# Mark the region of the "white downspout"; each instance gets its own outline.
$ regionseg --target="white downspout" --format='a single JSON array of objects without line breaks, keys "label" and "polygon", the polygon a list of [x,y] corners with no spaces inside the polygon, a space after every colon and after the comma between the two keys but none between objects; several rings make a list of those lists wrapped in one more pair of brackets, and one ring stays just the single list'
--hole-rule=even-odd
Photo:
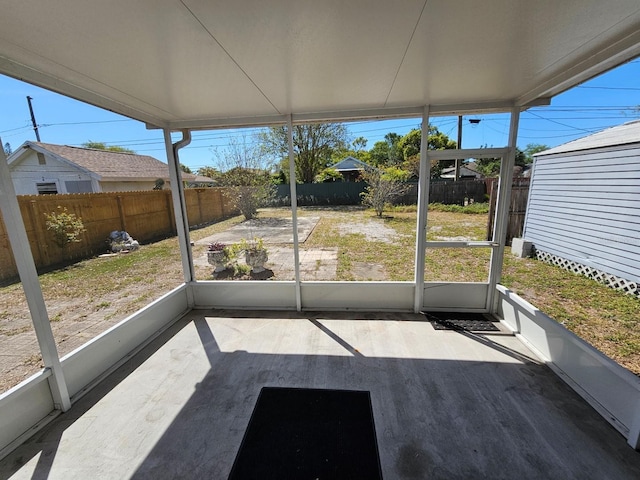
[{"label": "white downspout", "polygon": [[53,374],[48,378],[55,408],[65,412],[71,408],[71,402],[59,357],[48,314],[43,296],[29,242],[17,199],[6,157],[4,150],[0,148],[0,210],[2,214],[13,255],[22,284],[45,368]]},{"label": "white downspout", "polygon": [[[177,234],[178,236],[185,283],[189,284],[195,280],[195,272],[189,234],[189,227],[184,194],[184,187],[182,183],[181,174],[178,157],[178,150],[191,143],[191,135],[189,130],[181,130],[183,138],[174,144],[172,143],[170,130],[163,129],[166,150],[169,168],[169,172],[171,185],[171,192],[173,203]],[[189,286],[187,292],[188,303],[189,307],[193,307],[194,303],[193,292]]]}]

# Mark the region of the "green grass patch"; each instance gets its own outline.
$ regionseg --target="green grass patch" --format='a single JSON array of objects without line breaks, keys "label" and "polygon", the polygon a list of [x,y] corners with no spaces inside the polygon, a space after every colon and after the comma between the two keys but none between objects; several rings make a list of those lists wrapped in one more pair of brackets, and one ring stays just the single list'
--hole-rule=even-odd
[{"label": "green grass patch", "polygon": [[466,214],[487,214],[489,211],[489,203],[473,203],[463,206],[455,204],[450,204],[430,203],[428,207],[429,211],[440,212],[448,212]]}]

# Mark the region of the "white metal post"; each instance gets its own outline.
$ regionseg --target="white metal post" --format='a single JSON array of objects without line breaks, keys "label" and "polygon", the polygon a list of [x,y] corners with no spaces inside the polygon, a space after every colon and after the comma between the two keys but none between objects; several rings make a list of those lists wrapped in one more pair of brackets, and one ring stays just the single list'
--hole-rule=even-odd
[{"label": "white metal post", "polygon": [[489,274],[489,286],[487,294],[487,302],[486,307],[492,313],[496,313],[497,309],[496,298],[496,285],[500,282],[503,263],[503,257],[505,249],[510,203],[513,179],[513,172],[515,161],[518,130],[520,111],[520,107],[515,107],[511,111],[510,125],[507,156],[503,161],[501,166],[498,192],[498,196],[496,204],[496,213],[494,225],[494,239],[500,246],[492,249]]},{"label": "white metal post", "polygon": [[297,194],[295,170],[295,158],[293,144],[293,127],[292,116],[288,115],[287,120],[289,165],[290,181],[290,192],[292,215],[293,230],[294,252],[295,279],[296,287],[296,305],[297,311],[301,311],[302,307],[301,302],[301,284],[300,273],[299,250],[298,225],[297,220]]},{"label": "white metal post", "polygon": [[419,313],[422,309],[424,293],[424,281],[426,250],[428,203],[430,179],[430,161],[428,149],[429,107],[428,105],[423,108],[422,121],[421,148],[418,189],[417,219],[416,236],[415,268],[414,279],[415,286],[414,301],[414,312]]},{"label": "white metal post", "polygon": [[[184,197],[184,188],[182,182],[177,151],[184,146],[189,144],[191,139],[189,130],[182,130],[183,139],[174,145],[172,143],[170,130],[164,129],[164,137],[168,163],[171,186],[171,192],[173,203],[176,228],[178,237],[185,282],[189,283],[195,280],[192,252],[190,244],[189,229],[185,198]],[[191,308],[194,304],[193,294],[191,289],[187,288],[188,302]]]},{"label": "white metal post", "polygon": [[50,370],[52,374],[48,379],[53,399],[56,408],[66,412],[71,406],[71,402],[68,391],[51,327],[29,242],[4,151],[0,147],[0,206],[14,258],[22,284],[45,368]]}]

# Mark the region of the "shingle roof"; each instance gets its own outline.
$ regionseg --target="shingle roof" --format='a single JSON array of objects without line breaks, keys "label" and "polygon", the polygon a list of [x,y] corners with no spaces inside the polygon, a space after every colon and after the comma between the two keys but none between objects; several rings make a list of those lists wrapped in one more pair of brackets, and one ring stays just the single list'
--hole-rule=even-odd
[{"label": "shingle roof", "polygon": [[370,169],[371,167],[367,164],[353,157],[349,156],[341,161],[331,166],[333,168],[338,171],[350,171]]},{"label": "shingle roof", "polygon": [[[42,148],[104,178],[131,179],[149,178],[154,179],[160,178],[169,179],[168,165],[150,156],[93,149],[59,145],[37,142],[27,142],[27,144]],[[194,174],[182,173],[183,180],[192,180],[196,178]]]},{"label": "shingle roof", "polygon": [[640,120],[635,120],[624,124],[608,128],[599,132],[572,141],[544,151],[533,156],[542,156],[559,153],[614,146],[635,143],[640,143]]}]

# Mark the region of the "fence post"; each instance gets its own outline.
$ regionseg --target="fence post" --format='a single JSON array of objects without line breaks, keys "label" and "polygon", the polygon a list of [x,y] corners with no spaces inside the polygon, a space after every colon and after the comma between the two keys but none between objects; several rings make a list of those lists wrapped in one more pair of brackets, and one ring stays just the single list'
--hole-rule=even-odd
[{"label": "fence post", "polygon": [[117,194],[116,198],[118,209],[120,220],[121,231],[127,231],[126,218],[124,211],[122,200],[122,196]]},{"label": "fence post", "polygon": [[42,226],[43,222],[37,218],[39,214],[39,211],[36,200],[31,199],[29,203],[30,209],[31,224],[34,234],[34,238],[36,243],[38,256],[39,258],[34,259],[36,265],[42,265],[48,253],[46,250],[46,242],[42,230]]},{"label": "fence post", "polygon": [[489,185],[489,211],[487,229],[487,241],[492,241],[493,237],[493,231],[495,216],[495,212],[497,196],[497,182],[495,178],[493,178],[488,181]]},{"label": "fence post", "polygon": [[166,191],[165,196],[169,221],[169,234],[177,234],[174,212],[173,214],[173,205],[170,191]]},{"label": "fence post", "polygon": [[202,204],[201,191],[200,189],[196,189],[197,202],[198,208],[199,220],[198,224],[202,224],[205,223],[204,217],[202,209]]}]

